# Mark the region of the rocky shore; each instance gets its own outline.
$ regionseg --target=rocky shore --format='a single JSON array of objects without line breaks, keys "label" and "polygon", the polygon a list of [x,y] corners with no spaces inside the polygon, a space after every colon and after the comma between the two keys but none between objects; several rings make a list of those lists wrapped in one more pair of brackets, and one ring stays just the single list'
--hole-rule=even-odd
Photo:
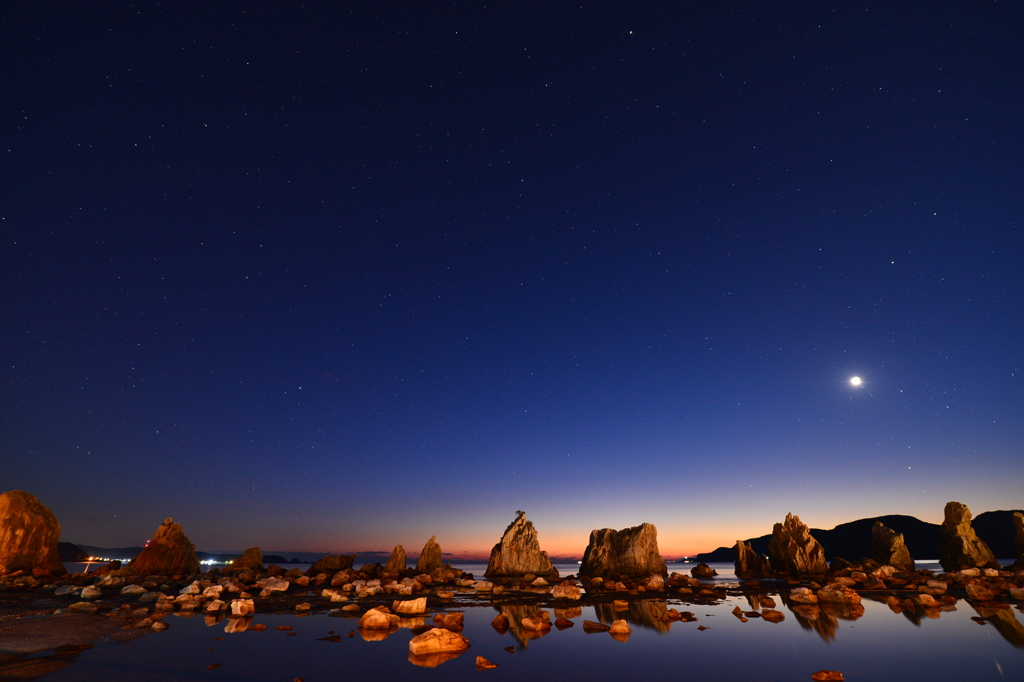
[{"label": "rocky shore", "polygon": [[[201,572],[192,544],[172,518],[163,521],[146,550],[127,566],[115,561],[89,573],[66,574],[52,564],[46,547],[8,544],[0,555],[9,570],[0,579],[0,636],[33,644],[5,652],[4,666],[22,666],[24,655],[114,632],[125,638],[167,630],[170,615],[201,617],[231,633],[264,627],[254,620],[260,614],[326,615],[351,620],[363,639],[382,639],[402,628],[413,632],[409,661],[424,666],[437,665],[470,646],[461,634],[464,609],[485,606],[500,612],[491,625],[500,632],[510,632],[522,643],[574,625],[584,606],[593,607],[602,622],[584,621],[583,630],[628,640],[631,623],[659,629],[700,620],[687,606],[717,605],[729,598],[743,598],[749,608],[735,608],[733,614],[744,623],[756,618],[773,624],[787,619],[782,607],[826,639],[834,635],[838,620],[855,620],[864,614],[863,600],[877,601],[909,619],[936,618],[965,604],[977,612],[976,622],[991,623],[1016,646],[1024,646],[1024,631],[1008,609],[1024,610],[1024,560],[1001,569],[971,529],[969,509],[951,501],[943,528],[943,571],[916,570],[899,534],[878,524],[873,530],[874,556],[852,561],[837,558],[827,565],[821,548],[798,517],[790,515],[774,528],[769,557],[759,556],[744,542],[736,542],[736,582],[715,582],[715,570],[705,564],[696,565],[689,574],[669,573],[657,550],[657,529],[650,523],[622,530],[594,530],[579,575],[560,577],[541,548],[536,531],[520,511],[494,549],[484,580],[442,563],[442,551],[434,536],[427,541],[414,568],[407,565],[404,547],[396,546],[386,564],[369,564],[354,568],[355,555],[327,555],[305,571],[264,564],[261,550],[253,547],[229,567]],[[12,509],[19,528],[32,528],[24,509],[35,510],[50,530],[56,522],[34,498],[7,493],[3,508]],[[59,537],[59,532],[21,533],[54,545]],[[1024,534],[1024,522],[1016,522],[1018,533]]]}]

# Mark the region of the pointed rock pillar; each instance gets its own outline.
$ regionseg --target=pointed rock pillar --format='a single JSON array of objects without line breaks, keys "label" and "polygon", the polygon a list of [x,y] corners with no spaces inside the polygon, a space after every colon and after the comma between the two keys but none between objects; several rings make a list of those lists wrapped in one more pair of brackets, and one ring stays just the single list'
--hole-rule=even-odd
[{"label": "pointed rock pillar", "polygon": [[396,576],[407,569],[407,560],[406,553],[402,545],[396,545],[393,550],[383,570],[384,573],[390,576]]},{"label": "pointed rock pillar", "polygon": [[141,575],[187,575],[199,572],[199,563],[194,546],[185,535],[180,524],[174,523],[169,516],[158,529],[143,551],[131,562],[130,567]]},{"label": "pointed rock pillar", "polygon": [[904,541],[904,535],[884,526],[880,521],[876,521],[872,528],[872,543],[873,559],[883,565],[890,565],[904,571],[915,571],[915,563]]},{"label": "pointed rock pillar", "polygon": [[768,547],[773,569],[781,573],[797,575],[824,574],[828,569],[823,548],[811,535],[808,526],[800,521],[799,517],[788,513],[785,521],[774,525],[773,532]]},{"label": "pointed rock pillar", "polygon": [[737,539],[735,547],[735,571],[738,578],[745,580],[764,578],[773,575],[768,559],[754,551],[750,544]]},{"label": "pointed rock pillar", "polygon": [[944,520],[940,528],[940,563],[944,571],[951,572],[969,568],[1000,568],[996,558],[987,544],[978,537],[971,524],[972,514],[967,506],[955,501],[946,503],[944,511]]},{"label": "pointed rock pillar", "polygon": [[422,551],[416,565],[416,571],[418,574],[427,573],[432,573],[444,567],[442,553],[440,546],[436,541],[436,536],[431,536]]},{"label": "pointed rock pillar", "polygon": [[538,535],[531,521],[527,520],[524,512],[517,510],[517,517],[507,528],[499,542],[493,547],[485,574],[487,578],[518,577],[530,574],[549,579],[558,578],[558,572],[549,559],[548,554],[540,549]]}]

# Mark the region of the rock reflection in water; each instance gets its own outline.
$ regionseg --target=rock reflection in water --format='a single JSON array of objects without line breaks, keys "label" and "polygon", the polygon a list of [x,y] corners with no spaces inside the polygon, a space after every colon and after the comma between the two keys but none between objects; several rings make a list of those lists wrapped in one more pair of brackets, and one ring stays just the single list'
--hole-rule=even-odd
[{"label": "rock reflection in water", "polygon": [[231,618],[227,619],[227,623],[225,625],[224,632],[229,633],[239,633],[244,632],[247,630],[253,619],[252,617],[247,617],[243,618]]},{"label": "rock reflection in water", "polygon": [[73,662],[81,652],[94,647],[88,645],[64,645],[53,649],[52,653],[46,656],[0,655],[0,679],[31,679],[56,672]]},{"label": "rock reflection in water", "polygon": [[630,623],[641,627],[655,630],[660,633],[670,632],[671,624],[667,619],[667,606],[665,600],[641,600],[629,602],[627,610],[617,611],[611,603],[600,603],[594,604],[595,613],[600,622],[609,624],[616,620],[623,619]]},{"label": "rock reflection in water", "polygon": [[376,642],[385,640],[390,635],[398,631],[399,627],[395,623],[390,629],[363,628],[361,627],[356,629],[364,641],[371,642]]},{"label": "rock reflection in water", "polygon": [[1024,649],[1024,628],[1010,608],[995,608],[971,605],[975,611],[998,631],[1001,636],[1009,643],[1015,647]]},{"label": "rock reflection in water", "polygon": [[576,606],[577,607],[559,608],[554,608],[553,610],[556,618],[561,618],[570,619],[582,617],[583,613],[582,607]]},{"label": "rock reflection in water", "polygon": [[800,626],[805,630],[817,632],[821,639],[827,642],[835,641],[838,628],[838,619],[827,613],[822,612],[821,608],[815,604],[796,604],[783,595],[782,602],[791,610]]},{"label": "rock reflection in water", "polygon": [[540,619],[542,609],[535,605],[512,605],[503,605],[495,608],[508,619],[509,630],[522,648],[526,648],[529,640],[538,639],[549,633],[551,629],[539,630],[532,630],[523,626],[522,621],[525,617]]},{"label": "rock reflection in water", "polygon": [[408,656],[408,661],[414,665],[426,668],[434,668],[448,661],[460,656],[465,652],[462,651],[458,652],[440,652],[429,654],[425,654],[415,655],[410,652]]}]

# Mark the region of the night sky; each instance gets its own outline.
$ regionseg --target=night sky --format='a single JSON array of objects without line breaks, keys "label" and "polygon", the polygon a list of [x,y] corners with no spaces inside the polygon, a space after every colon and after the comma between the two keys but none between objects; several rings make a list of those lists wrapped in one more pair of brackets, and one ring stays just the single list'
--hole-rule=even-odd
[{"label": "night sky", "polygon": [[908,514],[937,523],[947,500],[966,502],[974,512],[1021,507],[1024,345],[1024,5],[1000,2],[861,3],[542,3],[10,3],[2,12],[0,215],[0,488],[31,491],[59,517],[65,541],[110,547],[142,544],[167,515],[203,550],[386,551],[399,542],[414,554],[433,533],[448,553],[486,554],[519,508],[526,511],[550,554],[582,554],[591,529],[656,523],[663,555],[701,552],[767,532],[790,511],[817,528],[880,514]]}]

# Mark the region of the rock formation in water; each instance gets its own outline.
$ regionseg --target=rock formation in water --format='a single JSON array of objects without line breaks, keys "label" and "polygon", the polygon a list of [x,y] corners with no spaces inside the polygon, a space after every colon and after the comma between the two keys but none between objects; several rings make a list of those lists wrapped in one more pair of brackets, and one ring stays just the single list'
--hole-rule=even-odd
[{"label": "rock formation in water", "polygon": [[326,555],[312,564],[307,571],[307,575],[314,576],[321,573],[333,574],[343,570],[352,568],[357,555]]},{"label": "rock formation in water", "polygon": [[904,535],[884,526],[880,521],[876,521],[872,528],[872,538],[873,560],[882,565],[891,565],[901,570],[910,571],[915,570],[915,563],[904,541]]},{"label": "rock formation in water", "polygon": [[139,555],[130,563],[130,567],[139,575],[187,575],[199,572],[199,563],[194,546],[184,534],[180,525],[167,518],[157,530],[153,537]]},{"label": "rock formation in water", "polygon": [[737,539],[735,547],[735,569],[737,577],[746,580],[764,578],[773,575],[767,558],[755,552],[750,544]]},{"label": "rock formation in water", "polygon": [[436,541],[436,536],[431,536],[422,551],[416,565],[416,572],[419,574],[427,573],[428,574],[444,567],[441,548]]},{"label": "rock formation in water", "polygon": [[553,566],[546,552],[540,550],[537,531],[522,511],[517,511],[517,517],[507,528],[500,541],[493,547],[485,574],[487,578],[506,577],[520,577],[530,574],[546,578],[558,578],[558,571]]},{"label": "rock formation in water", "polygon": [[978,538],[971,524],[971,513],[967,506],[953,500],[945,505],[944,518],[940,531],[940,564],[946,572],[958,571],[967,568],[1000,568],[995,556],[986,543]]},{"label": "rock formation in water", "polygon": [[230,567],[234,570],[253,570],[259,572],[263,571],[263,553],[259,547],[253,547],[247,549],[240,558],[233,561]]},{"label": "rock formation in water", "polygon": [[60,526],[52,512],[33,495],[23,491],[11,491],[0,494],[0,576],[21,570],[30,573],[61,575],[66,573],[58,553],[58,545],[60,537]]},{"label": "rock formation in water", "polygon": [[704,562],[701,562],[691,569],[691,574],[694,578],[701,579],[710,579],[717,575],[717,571]]},{"label": "rock formation in water", "polygon": [[1016,551],[1016,560],[1013,566],[1018,570],[1024,569],[1024,515],[1019,512],[1015,512],[1012,517],[1015,531],[1014,538],[1014,547]]},{"label": "rock formation in water", "polygon": [[810,534],[809,527],[801,522],[798,516],[787,514],[785,521],[774,525],[772,536],[768,546],[772,566],[775,571],[795,575],[822,574],[828,570],[823,548]]},{"label": "rock formation in water", "polygon": [[383,569],[384,574],[391,576],[396,576],[407,569],[407,560],[406,553],[402,545],[396,545],[391,554]]},{"label": "rock formation in water", "polygon": [[639,526],[618,530],[605,528],[593,530],[580,567],[580,576],[592,577],[647,576],[653,574],[666,575],[668,571],[665,563],[659,553],[657,542],[657,530],[653,524],[645,523]]}]

